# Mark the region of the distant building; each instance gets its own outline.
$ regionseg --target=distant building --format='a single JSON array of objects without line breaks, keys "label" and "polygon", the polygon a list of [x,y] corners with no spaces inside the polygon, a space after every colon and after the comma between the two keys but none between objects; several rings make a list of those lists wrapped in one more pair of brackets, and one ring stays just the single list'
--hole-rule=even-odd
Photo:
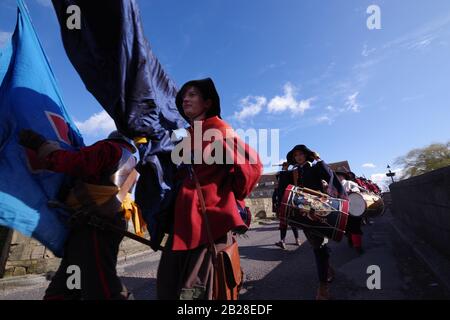
[{"label": "distant building", "polygon": [[258,182],[255,187],[253,191],[250,195],[249,198],[271,198],[272,196],[273,191],[278,185],[278,181],[276,176],[277,172],[273,173],[263,174]]},{"label": "distant building", "polygon": [[351,171],[348,161],[340,161],[342,162],[337,162],[329,164],[330,168],[334,171],[340,170],[339,171],[343,170],[348,172],[352,172]]}]

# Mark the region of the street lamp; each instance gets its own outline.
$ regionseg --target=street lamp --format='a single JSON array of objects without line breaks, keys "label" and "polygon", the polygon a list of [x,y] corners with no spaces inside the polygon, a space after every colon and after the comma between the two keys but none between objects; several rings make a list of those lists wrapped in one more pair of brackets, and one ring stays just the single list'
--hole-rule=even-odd
[{"label": "street lamp", "polygon": [[386,172],[386,176],[390,177],[392,181],[393,184],[394,182],[394,181],[393,177],[395,176],[395,172],[392,172],[390,169],[389,163],[387,166],[388,172],[387,174]]}]

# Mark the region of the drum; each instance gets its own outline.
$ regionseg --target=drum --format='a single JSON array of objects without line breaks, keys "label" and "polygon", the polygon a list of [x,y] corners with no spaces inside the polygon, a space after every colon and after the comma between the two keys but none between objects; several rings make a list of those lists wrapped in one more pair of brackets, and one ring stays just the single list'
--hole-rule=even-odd
[{"label": "drum", "polygon": [[340,241],[344,234],[347,222],[349,205],[347,200],[332,198],[325,194],[305,188],[289,185],[286,189],[283,196],[280,207],[280,220],[285,219],[287,224],[309,229],[314,232],[322,236],[336,241]]},{"label": "drum", "polygon": [[373,193],[372,193],[365,195],[366,204],[367,204],[366,214],[371,217],[381,216],[384,212],[384,203],[383,199],[379,196]]},{"label": "drum", "polygon": [[348,199],[349,197],[349,214],[353,216],[358,217],[362,216],[365,212],[367,208],[367,205],[364,198],[360,193],[354,192],[349,194]]},{"label": "drum", "polygon": [[374,194],[370,193],[356,193],[349,193],[349,212],[352,216],[359,217],[363,216],[365,214],[372,216],[377,216],[383,213],[384,209],[384,204],[382,198]]}]

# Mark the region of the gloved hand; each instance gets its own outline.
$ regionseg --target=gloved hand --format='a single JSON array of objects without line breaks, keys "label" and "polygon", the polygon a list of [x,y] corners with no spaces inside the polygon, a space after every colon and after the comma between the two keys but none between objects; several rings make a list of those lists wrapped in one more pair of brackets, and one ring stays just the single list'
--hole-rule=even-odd
[{"label": "gloved hand", "polygon": [[37,150],[47,141],[43,136],[29,129],[24,129],[20,131],[19,136],[19,144],[23,146],[36,151]]},{"label": "gloved hand", "polygon": [[317,152],[314,152],[313,151],[312,156],[314,159],[315,160],[320,161],[321,160],[320,156]]}]

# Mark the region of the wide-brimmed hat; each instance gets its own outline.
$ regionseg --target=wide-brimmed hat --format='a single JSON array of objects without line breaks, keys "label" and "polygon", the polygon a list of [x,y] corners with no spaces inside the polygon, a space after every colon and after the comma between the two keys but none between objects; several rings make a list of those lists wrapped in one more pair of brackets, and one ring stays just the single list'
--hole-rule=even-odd
[{"label": "wide-brimmed hat", "polygon": [[355,173],[351,171],[348,172],[349,179],[356,179],[357,177]]},{"label": "wide-brimmed hat", "polygon": [[286,157],[288,163],[291,164],[295,164],[294,153],[296,151],[300,151],[305,154],[306,158],[307,161],[311,161],[311,162],[315,160],[315,157],[316,153],[304,145],[297,145],[290,151],[289,151]]},{"label": "wide-brimmed hat", "polygon": [[211,108],[207,111],[207,117],[216,116],[220,117],[221,110],[220,105],[220,99],[216,89],[214,83],[211,78],[206,78],[204,79],[196,80],[192,80],[185,83],[177,93],[175,102],[178,110],[181,115],[188,121],[189,121],[185,114],[182,106],[183,98],[185,92],[188,88],[192,86],[199,89],[205,99],[211,99],[212,103]]}]

